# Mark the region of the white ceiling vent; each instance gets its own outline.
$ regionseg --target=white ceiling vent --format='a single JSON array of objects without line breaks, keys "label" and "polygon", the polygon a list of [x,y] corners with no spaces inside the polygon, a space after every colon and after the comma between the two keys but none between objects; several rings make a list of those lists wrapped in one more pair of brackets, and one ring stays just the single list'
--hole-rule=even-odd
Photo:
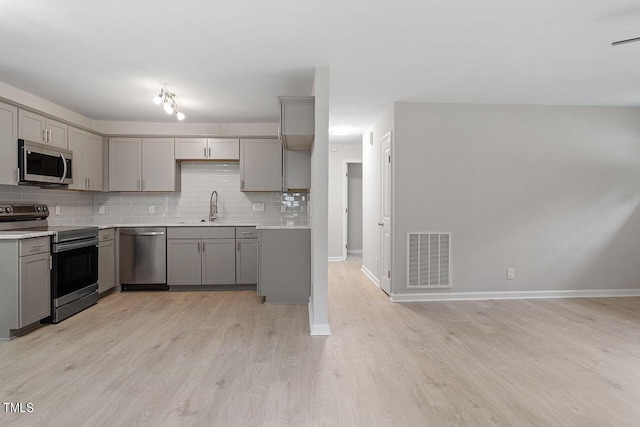
[{"label": "white ceiling vent", "polygon": [[414,288],[431,289],[436,288],[451,288],[451,233],[433,232],[409,232],[407,236],[407,288]]}]

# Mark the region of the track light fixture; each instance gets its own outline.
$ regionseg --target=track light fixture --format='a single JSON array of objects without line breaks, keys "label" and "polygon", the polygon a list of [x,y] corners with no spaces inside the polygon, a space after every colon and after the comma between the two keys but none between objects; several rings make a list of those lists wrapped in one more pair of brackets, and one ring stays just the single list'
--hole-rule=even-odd
[{"label": "track light fixture", "polygon": [[171,115],[176,112],[177,119],[181,121],[185,119],[185,115],[179,111],[177,103],[175,99],[175,94],[165,91],[164,88],[161,88],[160,92],[152,101],[157,105],[161,105],[166,113]]}]

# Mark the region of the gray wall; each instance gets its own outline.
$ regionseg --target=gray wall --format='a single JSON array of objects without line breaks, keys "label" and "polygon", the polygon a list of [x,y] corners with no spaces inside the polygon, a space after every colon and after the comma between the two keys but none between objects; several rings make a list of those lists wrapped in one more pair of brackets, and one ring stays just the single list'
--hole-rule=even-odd
[{"label": "gray wall", "polygon": [[[417,292],[405,288],[406,232],[411,231],[449,231],[453,233],[453,292],[601,289],[628,289],[640,286],[640,109],[534,106],[460,105],[413,103],[396,103],[395,108],[394,171],[395,208],[393,246],[393,293]],[[506,267],[516,267],[516,280],[506,280]]]},{"label": "gray wall", "polygon": [[349,251],[362,251],[362,163],[350,163],[348,166],[348,207],[347,246]]}]

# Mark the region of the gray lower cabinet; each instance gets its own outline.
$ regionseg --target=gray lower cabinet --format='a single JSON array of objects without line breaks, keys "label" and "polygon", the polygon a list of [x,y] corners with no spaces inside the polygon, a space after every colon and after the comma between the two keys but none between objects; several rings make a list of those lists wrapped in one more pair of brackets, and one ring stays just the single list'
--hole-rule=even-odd
[{"label": "gray lower cabinet", "polygon": [[19,287],[20,291],[20,323],[19,327],[24,327],[47,317],[51,314],[50,264],[50,254],[47,252],[34,255],[20,257],[20,283]]},{"label": "gray lower cabinet", "polygon": [[50,316],[51,312],[50,263],[50,237],[41,237],[19,240],[0,240],[0,271],[2,275],[0,290],[0,339],[10,339],[15,331],[28,326]]},{"label": "gray lower cabinet", "polygon": [[238,239],[236,245],[236,284],[257,284],[257,238],[251,239]]},{"label": "gray lower cabinet", "polygon": [[258,293],[265,297],[265,303],[292,303],[307,304],[309,301],[311,285],[311,246],[309,229],[264,229],[259,231],[258,270]]},{"label": "gray lower cabinet", "polygon": [[236,268],[235,239],[206,239],[202,241],[202,285],[219,285],[232,284],[236,283]]},{"label": "gray lower cabinet", "polygon": [[101,294],[111,289],[115,288],[115,239],[115,229],[106,229],[104,230],[100,230],[99,235],[98,266],[98,279],[99,283],[98,292]]},{"label": "gray lower cabinet", "polygon": [[201,243],[201,239],[174,239],[168,238],[167,243],[167,278],[169,286],[202,285],[202,264],[200,248]]},{"label": "gray lower cabinet", "polygon": [[232,285],[236,283],[236,272],[235,227],[176,227],[167,229],[167,269],[169,286],[187,286]]}]

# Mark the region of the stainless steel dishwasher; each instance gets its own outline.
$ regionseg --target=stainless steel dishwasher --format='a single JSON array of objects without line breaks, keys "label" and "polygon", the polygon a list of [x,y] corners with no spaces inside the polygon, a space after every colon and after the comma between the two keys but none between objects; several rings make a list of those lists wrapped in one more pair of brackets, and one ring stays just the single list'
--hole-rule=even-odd
[{"label": "stainless steel dishwasher", "polygon": [[166,247],[166,227],[140,228],[120,228],[120,243],[119,247],[120,259],[120,281],[123,291],[140,290],[167,290]]}]

